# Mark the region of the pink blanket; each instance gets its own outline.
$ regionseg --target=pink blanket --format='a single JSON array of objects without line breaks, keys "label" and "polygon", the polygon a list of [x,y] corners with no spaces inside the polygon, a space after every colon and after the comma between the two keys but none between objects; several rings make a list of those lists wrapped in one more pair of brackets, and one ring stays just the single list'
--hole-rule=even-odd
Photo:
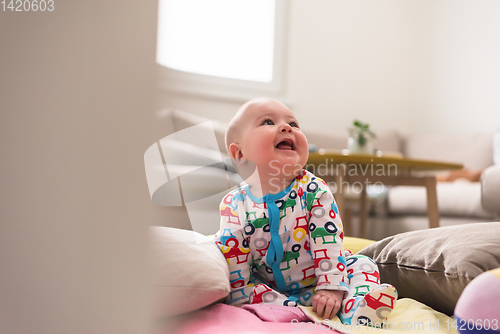
[{"label": "pink blanket", "polygon": [[215,304],[177,318],[170,331],[157,334],[165,334],[169,333],[182,334],[227,334],[250,333],[299,333],[304,330],[310,333],[341,333],[318,323],[311,322],[300,308],[261,304],[251,305],[246,305],[240,308],[223,304]]}]

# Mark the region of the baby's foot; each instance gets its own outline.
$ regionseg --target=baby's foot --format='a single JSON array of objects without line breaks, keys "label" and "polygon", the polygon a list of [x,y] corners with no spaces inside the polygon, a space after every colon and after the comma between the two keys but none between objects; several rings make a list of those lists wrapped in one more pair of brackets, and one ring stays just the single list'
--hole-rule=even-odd
[{"label": "baby's foot", "polygon": [[353,314],[351,322],[353,324],[358,324],[375,327],[381,327],[382,323],[386,320],[390,313],[393,309],[398,295],[396,290],[391,284],[381,284],[380,286],[369,292],[362,298]]}]

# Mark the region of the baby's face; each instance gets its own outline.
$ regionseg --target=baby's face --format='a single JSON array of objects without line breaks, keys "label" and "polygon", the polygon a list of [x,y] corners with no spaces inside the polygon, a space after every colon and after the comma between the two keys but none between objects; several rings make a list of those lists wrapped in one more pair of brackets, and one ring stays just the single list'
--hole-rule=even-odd
[{"label": "baby's face", "polygon": [[309,153],[307,139],[300,129],[298,123],[292,111],[280,102],[272,100],[263,100],[252,104],[248,106],[242,117],[240,125],[241,137],[240,143],[242,153],[244,158],[255,163],[259,171],[259,175],[284,176],[293,179],[307,162]]}]

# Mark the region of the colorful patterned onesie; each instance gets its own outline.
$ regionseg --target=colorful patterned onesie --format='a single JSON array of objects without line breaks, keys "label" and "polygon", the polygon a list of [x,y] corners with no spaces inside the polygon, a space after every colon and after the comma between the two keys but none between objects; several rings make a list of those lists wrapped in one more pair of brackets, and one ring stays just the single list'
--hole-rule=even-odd
[{"label": "colorful patterned onesie", "polygon": [[230,279],[231,291],[227,299],[228,304],[238,305],[249,303],[270,303],[290,306],[294,306],[298,303],[307,306],[312,306],[312,298],[318,289],[339,290],[346,292],[339,315],[344,323],[363,321],[374,323],[384,320],[393,307],[397,294],[392,286],[380,284],[377,264],[367,257],[354,255],[343,249],[343,227],[334,198],[327,184],[304,169],[286,189],[277,194],[268,194],[261,198],[255,197],[250,191],[248,185],[232,191],[223,198],[220,206],[221,226],[214,239],[227,259],[230,270]]}]

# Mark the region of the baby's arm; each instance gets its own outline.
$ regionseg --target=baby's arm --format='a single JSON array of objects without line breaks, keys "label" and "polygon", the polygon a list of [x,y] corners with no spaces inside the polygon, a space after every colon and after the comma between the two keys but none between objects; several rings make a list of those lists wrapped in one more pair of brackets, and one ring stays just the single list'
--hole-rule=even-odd
[{"label": "baby's arm", "polygon": [[251,280],[250,266],[252,259],[248,243],[244,238],[243,227],[239,219],[236,208],[233,207],[232,204],[225,204],[230,192],[223,200],[220,205],[221,217],[220,229],[215,236],[215,242],[221,250],[228,263],[230,274],[230,293],[227,299],[227,304],[239,305],[249,303],[251,294],[254,286]]},{"label": "baby's arm", "polygon": [[311,250],[314,261],[315,274],[318,279],[316,290],[316,295],[313,299],[313,310],[320,316],[324,314],[324,318],[332,318],[339,309],[344,296],[344,292],[348,290],[348,282],[346,268],[346,260],[344,256],[344,251],[342,243],[343,237],[343,232],[342,225],[336,204],[332,194],[327,185],[321,179],[317,178],[311,182],[317,183],[318,189],[315,194],[308,194],[307,208],[310,213],[309,226],[309,230],[311,242]]}]

